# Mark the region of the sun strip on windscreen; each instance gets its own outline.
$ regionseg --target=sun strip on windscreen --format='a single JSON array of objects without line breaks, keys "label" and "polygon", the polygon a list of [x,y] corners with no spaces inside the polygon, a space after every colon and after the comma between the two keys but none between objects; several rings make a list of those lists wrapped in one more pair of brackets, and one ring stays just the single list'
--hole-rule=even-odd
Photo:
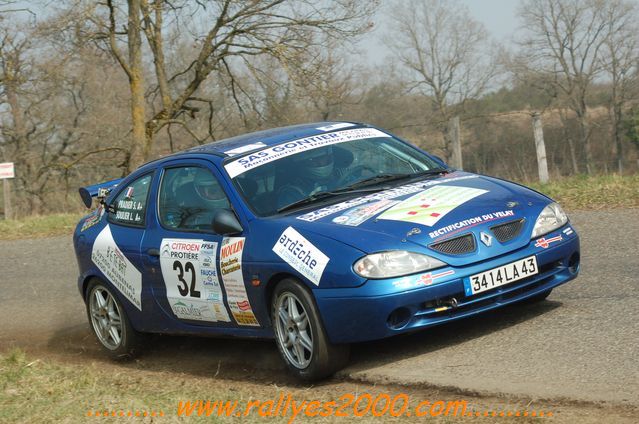
[{"label": "sun strip on windscreen", "polygon": [[361,139],[381,137],[391,137],[391,136],[379,130],[372,128],[359,128],[317,135],[287,142],[265,149],[252,153],[226,164],[225,168],[230,177],[233,178],[247,171],[269,163],[301,152],[315,149],[321,147]]}]

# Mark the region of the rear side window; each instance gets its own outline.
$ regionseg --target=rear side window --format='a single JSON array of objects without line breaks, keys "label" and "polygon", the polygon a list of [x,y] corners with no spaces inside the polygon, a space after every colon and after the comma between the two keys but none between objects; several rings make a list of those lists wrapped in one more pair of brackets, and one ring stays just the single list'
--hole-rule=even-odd
[{"label": "rear side window", "polygon": [[131,182],[126,188],[119,193],[112,204],[115,209],[115,213],[109,213],[111,222],[129,225],[141,226],[145,226],[145,218],[149,188],[152,178],[152,174],[147,174]]},{"label": "rear side window", "polygon": [[160,189],[158,211],[161,223],[166,229],[185,231],[211,231],[213,216],[218,209],[230,209],[230,203],[216,177],[206,168],[190,166],[165,169]]}]

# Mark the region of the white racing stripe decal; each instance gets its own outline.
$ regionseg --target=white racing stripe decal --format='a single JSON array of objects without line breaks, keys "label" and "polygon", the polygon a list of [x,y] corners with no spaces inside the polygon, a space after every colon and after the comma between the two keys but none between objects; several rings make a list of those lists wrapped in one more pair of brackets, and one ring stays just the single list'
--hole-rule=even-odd
[{"label": "white racing stripe decal", "polygon": [[320,127],[315,128],[322,131],[327,131],[325,132],[351,127],[356,125],[353,123],[336,123],[331,125]]},{"label": "white racing stripe decal", "polygon": [[141,300],[141,291],[142,287],[141,278],[141,274],[117,246],[113,238],[109,224],[98,235],[93,245],[91,259],[107,278],[138,310],[142,311]]},{"label": "white racing stripe decal", "polygon": [[324,146],[362,139],[380,137],[389,137],[391,136],[379,130],[371,128],[360,128],[318,135],[283,143],[248,155],[240,158],[225,165],[225,168],[230,177],[233,178],[247,171],[277,160],[305,151],[312,150]]},{"label": "white racing stripe decal", "polygon": [[257,142],[257,143],[250,144],[232,149],[224,152],[226,154],[229,156],[233,156],[253,150],[255,150],[266,146],[265,144],[261,142]]}]

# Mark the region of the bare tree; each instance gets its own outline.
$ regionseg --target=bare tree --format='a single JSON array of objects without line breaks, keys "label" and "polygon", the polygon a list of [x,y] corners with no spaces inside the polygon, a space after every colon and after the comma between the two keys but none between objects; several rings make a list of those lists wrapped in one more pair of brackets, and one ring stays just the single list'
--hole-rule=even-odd
[{"label": "bare tree", "polygon": [[639,20],[638,11],[636,3],[617,0],[613,0],[608,3],[606,10],[607,27],[606,32],[607,37],[604,44],[602,58],[605,72],[610,81],[610,94],[608,108],[611,120],[612,136],[615,147],[618,174],[623,174],[623,161],[624,157],[623,144],[623,126],[625,111],[630,101],[637,98],[638,76],[639,41],[636,30]]},{"label": "bare tree", "polygon": [[[107,45],[110,52],[128,76],[131,94],[132,142],[129,168],[134,168],[151,156],[155,135],[164,128],[177,125],[189,130],[187,122],[211,100],[198,97],[199,89],[211,76],[225,74],[230,77],[232,91],[238,89],[235,73],[242,63],[251,63],[255,57],[266,55],[283,60],[309,47],[321,39],[318,35],[327,34],[337,39],[359,34],[368,28],[367,18],[378,2],[359,2],[355,0],[342,0],[338,2],[315,2],[311,0],[267,0],[261,1],[215,0],[204,2],[153,0],[108,0],[100,6],[84,1],[83,13],[91,23],[90,35],[92,39]],[[170,68],[164,43],[167,33],[178,36],[193,45],[193,55],[189,61]],[[159,105],[154,103],[152,115],[144,98],[145,91],[159,92]],[[147,51],[154,62],[152,71],[145,69]],[[153,73],[154,81],[150,83],[149,73]]]},{"label": "bare tree", "polygon": [[355,57],[355,52],[350,51],[341,43],[334,40],[326,40],[322,47],[318,47],[308,50],[298,59],[297,64],[291,71],[291,76],[298,90],[301,102],[310,104],[310,110],[322,120],[338,119],[346,107],[354,105],[361,101],[361,93],[356,93],[355,72],[353,65],[346,59]]},{"label": "bare tree", "polygon": [[444,150],[447,160],[451,159],[453,151],[447,123],[469,99],[476,99],[483,93],[496,72],[495,60],[487,32],[481,23],[471,18],[467,8],[457,1],[429,0],[420,0],[411,2],[396,2],[392,4],[392,28],[386,42],[393,50],[400,61],[410,73],[410,89],[419,91],[432,98],[432,107],[438,118],[440,130],[444,138]]},{"label": "bare tree", "polygon": [[593,170],[593,162],[588,114],[587,96],[594,80],[602,73],[602,61],[603,47],[607,37],[608,23],[606,9],[607,2],[602,0],[526,0],[518,12],[525,33],[521,42],[521,55],[528,67],[545,76],[546,82],[554,87],[566,101],[571,110],[576,114],[579,126],[579,139],[584,151],[586,172],[590,174]]}]

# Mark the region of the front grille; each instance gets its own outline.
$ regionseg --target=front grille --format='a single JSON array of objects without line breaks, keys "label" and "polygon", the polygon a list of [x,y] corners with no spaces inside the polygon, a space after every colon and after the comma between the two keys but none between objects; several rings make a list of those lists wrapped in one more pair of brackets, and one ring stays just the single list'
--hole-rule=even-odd
[{"label": "front grille", "polygon": [[475,251],[476,248],[474,235],[470,234],[468,234],[457,237],[433,244],[429,246],[432,249],[442,253],[449,254],[456,254],[456,255],[469,253]]},{"label": "front grille", "polygon": [[511,240],[517,236],[521,232],[524,223],[524,219],[517,220],[502,224],[491,227],[491,230],[499,242],[503,243]]}]

